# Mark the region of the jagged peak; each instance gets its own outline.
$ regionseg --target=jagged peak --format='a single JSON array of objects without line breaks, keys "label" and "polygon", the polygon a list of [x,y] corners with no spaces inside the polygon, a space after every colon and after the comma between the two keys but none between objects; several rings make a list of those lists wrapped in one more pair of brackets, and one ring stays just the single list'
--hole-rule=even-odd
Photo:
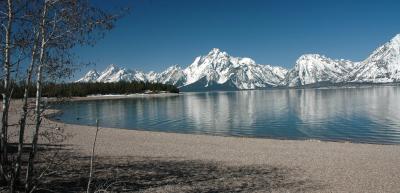
[{"label": "jagged peak", "polygon": [[111,64],[107,66],[107,67],[102,73],[115,71],[119,71],[121,69],[115,64]]},{"label": "jagged peak", "polygon": [[181,67],[177,64],[175,64],[173,65],[166,69],[168,70],[181,69]]},{"label": "jagged peak", "polygon": [[111,68],[120,68],[115,64],[109,64],[106,69]]},{"label": "jagged peak", "polygon": [[256,63],[253,59],[246,57],[242,58],[239,59],[241,60],[239,60],[241,64],[255,65]]},{"label": "jagged peak", "polygon": [[220,49],[218,48],[212,48],[210,52],[209,53],[209,54],[213,54],[221,52],[220,51]]},{"label": "jagged peak", "polygon": [[[118,81],[121,77],[125,79],[132,77],[133,80],[140,80],[156,82],[171,82],[171,77],[175,81],[179,82],[178,86],[189,85],[206,77],[211,81],[215,81],[219,84],[227,82],[234,74],[236,79],[237,87],[246,89],[259,87],[266,84],[278,85],[282,85],[286,84],[290,86],[310,84],[320,81],[329,81],[333,82],[348,81],[367,81],[374,80],[377,76],[381,77],[384,76],[386,81],[396,81],[400,80],[400,75],[397,74],[400,55],[400,34],[397,34],[389,41],[377,48],[370,57],[360,62],[354,62],[342,59],[333,59],[321,54],[313,54],[313,53],[301,55],[296,61],[295,65],[290,69],[274,66],[257,64],[252,59],[245,57],[235,57],[230,55],[218,48],[211,49],[207,55],[198,56],[192,64],[182,69],[180,66],[176,65],[171,66],[161,73],[151,72],[145,74],[139,71],[122,68],[114,64],[110,64],[105,70],[99,73],[95,70],[90,70],[85,77],[81,78],[80,81]],[[253,83],[258,80],[267,82],[261,82]],[[267,77],[272,79],[260,80]],[[95,80],[98,73],[100,77]],[[238,77],[243,79],[237,79]]]},{"label": "jagged peak", "polygon": [[99,73],[94,69],[89,70],[82,78],[81,78],[74,82],[90,82],[94,81],[99,77]]},{"label": "jagged peak", "polygon": [[170,73],[175,71],[179,71],[183,69],[177,64],[176,64],[174,65],[173,65],[169,67],[165,70],[162,72],[161,73],[161,74]]},{"label": "jagged peak", "polygon": [[398,34],[394,36],[391,40],[393,42],[400,42],[400,34]]},{"label": "jagged peak", "polygon": [[398,50],[399,48],[400,50],[400,34],[395,35],[387,44],[384,45],[391,47],[389,48],[394,48]]},{"label": "jagged peak", "polygon": [[96,69],[92,69],[90,70],[85,74],[98,74],[97,70]]},{"label": "jagged peak", "polygon": [[326,56],[319,54],[304,54],[300,56],[298,60],[311,59],[327,58]]},{"label": "jagged peak", "polygon": [[208,54],[207,56],[216,56],[221,55],[225,56],[229,55],[226,53],[228,52],[222,51],[218,48],[215,48],[211,49],[211,50]]},{"label": "jagged peak", "polygon": [[350,60],[340,59],[333,59],[328,57],[324,55],[318,54],[305,54],[301,56],[300,56],[296,62],[297,63],[302,61],[313,60],[327,61],[328,59],[328,61],[345,62],[351,62]]},{"label": "jagged peak", "polygon": [[[372,60],[380,59],[381,57],[385,57],[393,55],[396,55],[400,53],[400,34],[397,34],[388,42],[374,50],[369,56],[369,57],[364,60],[363,62],[365,63]],[[392,54],[387,54],[390,53]]]},{"label": "jagged peak", "polygon": [[386,46],[387,48],[387,46],[394,47],[392,46],[399,47],[400,47],[400,34],[395,35],[392,39],[389,39],[391,40],[376,50],[380,50],[379,49]]},{"label": "jagged peak", "polygon": [[326,57],[326,56],[318,54],[305,54],[301,55],[296,61],[296,64],[303,63],[307,63],[305,64],[309,63],[305,61],[317,60],[321,61],[326,60],[333,60],[331,59]]}]

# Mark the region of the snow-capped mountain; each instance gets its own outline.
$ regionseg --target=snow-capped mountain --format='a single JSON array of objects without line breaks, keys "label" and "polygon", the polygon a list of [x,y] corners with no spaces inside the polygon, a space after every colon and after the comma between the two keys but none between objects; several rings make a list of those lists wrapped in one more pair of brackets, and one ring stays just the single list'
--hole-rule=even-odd
[{"label": "snow-capped mountain", "polygon": [[345,82],[350,80],[350,75],[356,63],[346,60],[336,60],[328,58],[322,55],[314,54],[307,54],[301,56],[296,62],[295,66],[287,75],[286,80],[286,84],[291,87],[305,85],[320,83],[334,83]]},{"label": "snow-capped mountain", "polygon": [[[164,71],[160,73],[155,75],[155,78],[154,78],[149,81],[156,82],[157,82],[165,84],[169,84],[174,85],[179,87],[184,85],[186,81],[186,76],[183,71],[178,65],[175,65],[170,67]],[[148,75],[149,78],[152,75]]]},{"label": "snow-capped mountain", "polygon": [[78,82],[111,82],[126,81],[130,82],[131,81],[147,81],[147,74],[143,73],[143,72],[121,68],[114,64],[111,64],[103,71],[99,74],[96,70],[91,70],[82,78],[77,81]]},{"label": "snow-capped mountain", "polygon": [[191,85],[202,79],[205,81],[203,86],[206,87],[213,84],[223,84],[230,83],[238,89],[252,89],[269,87],[281,85],[287,70],[282,68],[265,65],[256,64],[252,59],[248,58],[233,57],[224,52],[214,47],[206,56],[198,56],[191,65],[184,70],[184,74],[186,75],[186,85]]},{"label": "snow-capped mountain", "polygon": [[234,57],[216,48],[212,49],[207,55],[198,57],[187,68],[183,69],[177,65],[172,66],[160,73],[153,72],[145,73],[139,71],[120,68],[115,65],[110,65],[107,69],[100,73],[98,73],[94,70],[89,71],[85,76],[78,80],[78,82],[105,82],[128,81],[141,81],[156,82],[175,85],[181,88],[181,90],[223,90],[254,89],[283,86],[293,87],[311,85],[342,83],[377,83],[400,82],[400,34],[397,35],[387,43],[375,50],[368,58],[363,61],[357,62],[341,59],[332,59],[322,55],[314,54],[306,54],[298,58],[293,68],[289,70],[279,67],[258,64],[253,60],[249,58]]},{"label": "snow-capped mountain", "polygon": [[360,62],[353,62],[346,60],[336,60],[328,58],[324,56],[313,54],[301,56],[296,62],[295,67],[286,75],[286,85],[290,87],[322,83],[346,83],[381,83],[400,82],[400,34],[398,34],[388,42],[374,51],[368,58]]},{"label": "snow-capped mountain", "polygon": [[[151,72],[145,73],[138,71],[120,68],[113,64],[99,74],[94,70],[89,71],[84,77],[78,80],[78,82],[106,82],[129,81],[141,81],[156,82],[175,85],[185,90],[197,90],[201,88],[205,88],[209,90],[213,90],[217,84],[219,90],[228,85],[230,89],[252,89],[279,86],[283,85],[287,70],[283,68],[257,64],[251,58],[245,58],[233,57],[215,47],[205,56],[198,56],[191,65],[184,69],[176,65],[172,66],[160,73]],[[98,75],[91,75],[95,72]],[[220,87],[219,85],[226,85]]]},{"label": "snow-capped mountain", "polygon": [[84,77],[83,77],[76,81],[79,82],[96,82],[99,77],[100,76],[96,70],[90,70],[90,71],[86,73]]},{"label": "snow-capped mountain", "polygon": [[353,82],[368,82],[377,83],[392,82],[396,82],[400,81],[400,34],[398,34],[387,43],[375,50],[368,58],[357,65],[353,73]]}]

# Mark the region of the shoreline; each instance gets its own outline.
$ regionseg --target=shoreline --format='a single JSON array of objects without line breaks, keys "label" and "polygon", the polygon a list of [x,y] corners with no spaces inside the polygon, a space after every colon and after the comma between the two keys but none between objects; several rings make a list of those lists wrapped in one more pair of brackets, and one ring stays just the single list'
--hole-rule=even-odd
[{"label": "shoreline", "polygon": [[[117,94],[119,95],[92,95],[84,97],[71,97],[69,100],[73,102],[74,101],[82,101],[101,100],[105,100],[120,99],[139,98],[143,98],[162,97],[166,97],[179,96],[183,94],[179,93],[165,93],[151,94],[138,93],[134,94],[130,94],[124,95]],[[51,99],[53,98],[48,98]]]},{"label": "shoreline", "polygon": [[[234,166],[265,165],[271,165],[279,167],[294,168],[303,171],[302,176],[318,181],[327,186],[327,190],[320,190],[316,192],[396,192],[400,191],[400,185],[396,182],[400,181],[400,168],[396,166],[400,161],[400,149],[398,145],[387,145],[333,142],[310,140],[284,140],[257,138],[234,137],[230,136],[224,137],[218,136],[159,132],[105,128],[100,128],[96,155],[101,156],[122,157],[126,156],[155,158],[162,159],[193,160],[211,161]],[[96,127],[64,124],[66,131],[71,131],[75,135],[66,144],[75,146],[76,150],[85,155],[90,154],[91,141],[84,140],[93,136]]]},{"label": "shoreline", "polygon": [[[188,135],[202,135],[206,136],[227,137],[241,138],[250,139],[261,139],[276,140],[283,141],[281,140],[298,141],[310,141],[325,142],[340,143],[361,144],[365,144],[391,146],[399,146],[400,149],[400,144],[394,143],[371,142],[365,141],[359,141],[326,139],[304,138],[282,138],[270,136],[260,136],[232,135],[228,135],[208,133],[198,133],[165,131],[153,130],[148,130],[144,128],[137,128],[133,129],[129,128],[123,128],[109,127],[109,129],[127,130],[148,132],[165,133],[179,134]],[[137,93],[138,94],[118,95],[95,95],[84,97],[75,97],[69,98],[66,102],[92,101],[101,100],[128,99],[143,98],[173,97],[183,95],[183,93],[165,93],[149,94]],[[90,125],[67,123],[61,122],[63,121],[52,118],[63,111],[56,109],[48,109],[45,111],[50,111],[50,113],[46,113],[45,117],[51,121],[56,123],[80,126],[92,126]],[[197,92],[183,92],[191,95],[192,94]],[[53,102],[54,98],[50,98],[49,103]],[[237,92],[235,91],[221,91],[224,92]]]},{"label": "shoreline", "polygon": [[[323,188],[311,192],[400,192],[400,168],[398,164],[400,160],[400,145],[390,145],[344,142],[334,142],[314,140],[290,140],[259,138],[189,134],[108,128],[100,127],[96,148],[96,156],[120,158],[120,157],[145,158],[163,160],[195,160],[218,163],[225,166],[253,166],[258,167],[269,166],[285,168],[298,171],[301,179],[308,179],[322,184]],[[68,124],[45,118],[43,123],[53,125],[62,128],[70,136],[61,144],[71,147],[73,151],[83,155],[91,155],[92,142],[96,128],[92,126],[76,125]],[[85,100],[93,100],[91,97]]]},{"label": "shoreline", "polygon": [[[326,143],[330,143],[353,144],[365,144],[369,145],[390,146],[398,146],[400,149],[400,144],[394,143],[383,143],[365,142],[361,141],[339,140],[325,140],[310,138],[283,138],[263,136],[261,137],[254,136],[234,135],[227,135],[207,133],[190,133],[167,131],[150,130],[142,129],[119,128],[113,127],[101,127],[101,126],[98,128],[103,128],[121,130],[136,131],[141,132],[158,133],[173,134],[186,135],[205,136],[229,138],[233,138],[254,139],[263,139],[267,140],[286,141],[308,141]],[[45,118],[49,120],[52,122],[60,124],[70,125],[71,127],[75,126],[94,127],[94,125],[75,124],[69,123],[65,123],[60,120],[57,120],[53,118],[50,117],[54,115],[48,115],[50,116]],[[54,112],[54,114],[60,113],[62,112]]]}]

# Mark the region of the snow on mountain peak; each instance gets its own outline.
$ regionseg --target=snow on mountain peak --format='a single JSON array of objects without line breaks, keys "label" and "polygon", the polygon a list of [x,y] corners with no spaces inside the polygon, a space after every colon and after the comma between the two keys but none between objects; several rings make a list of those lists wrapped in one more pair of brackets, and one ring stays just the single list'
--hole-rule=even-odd
[{"label": "snow on mountain peak", "polygon": [[354,82],[370,82],[377,83],[392,82],[396,82],[400,81],[400,34],[398,34],[388,42],[378,48],[365,60],[359,63],[359,64],[354,71]]},{"label": "snow on mountain peak", "polygon": [[193,63],[189,67],[184,70],[186,77],[186,85],[192,84],[201,80],[205,81],[205,87],[209,87],[210,85],[221,84],[229,84],[234,86],[239,89],[253,89],[279,85],[283,78],[282,77],[284,70],[275,69],[262,65],[257,65],[255,61],[250,58],[233,57],[217,48],[213,48],[206,56],[197,57]]},{"label": "snow on mountain peak", "polygon": [[215,55],[220,53],[222,51],[218,48],[215,48],[211,49],[211,51],[207,54],[210,55]]},{"label": "snow on mountain peak", "polygon": [[400,34],[397,34],[396,36],[391,39],[391,40],[374,51],[372,55],[375,55],[380,54],[384,52],[395,52],[391,54],[393,55],[400,54]]},{"label": "snow on mountain peak", "polygon": [[[96,81],[99,82],[106,82],[119,81],[120,79],[117,74],[121,69],[116,65],[114,64],[110,64],[105,70],[101,72],[100,76],[98,77]],[[121,73],[122,72],[118,73],[121,74]]]},{"label": "snow on mountain peak", "polygon": [[157,82],[165,84],[172,84],[181,87],[192,87],[194,83],[203,88],[211,87],[217,85],[229,85],[229,89],[252,89],[268,87],[281,85],[288,70],[278,67],[274,67],[266,65],[260,65],[250,58],[233,57],[217,48],[213,48],[207,55],[197,57],[191,65],[184,69],[177,65],[172,66],[160,73],[150,72],[146,74],[139,71],[134,71],[121,68],[114,64],[108,66],[101,74],[97,76],[94,81],[101,82],[132,81],[140,81]]},{"label": "snow on mountain peak", "polygon": [[177,65],[172,66],[160,73],[151,72],[146,74],[139,71],[133,71],[121,68],[114,64],[110,65],[100,74],[95,71],[89,71],[85,76],[78,80],[80,82],[104,82],[127,81],[139,81],[158,82],[166,84],[172,84],[182,88],[191,88],[195,90],[199,88],[212,88],[220,89],[226,87],[238,89],[252,89],[279,86],[300,86],[312,84],[327,84],[353,82],[400,82],[400,34],[397,34],[388,42],[378,48],[366,59],[360,62],[354,62],[342,59],[332,59],[320,54],[304,54],[297,59],[293,68],[289,70],[279,67],[258,64],[250,58],[243,57],[234,57],[223,51],[217,48],[211,49],[207,55],[199,56],[187,67],[183,69]]},{"label": "snow on mountain peak", "polygon": [[400,80],[400,34],[398,34],[389,41],[375,50],[368,58],[361,62],[353,62],[346,60],[333,60],[322,55],[312,54],[303,55],[297,60],[294,68],[287,74],[287,85],[291,86],[295,86],[326,82],[330,83],[347,82],[367,82],[378,83],[398,81]]},{"label": "snow on mountain peak", "polygon": [[399,45],[400,45],[400,34],[396,34],[398,35],[394,35],[396,36],[392,38],[391,41],[391,42],[396,44]]},{"label": "snow on mountain peak", "polygon": [[174,64],[176,65],[173,65],[166,69],[166,71],[180,70],[181,68],[178,64]]},{"label": "snow on mountain peak", "polygon": [[95,70],[93,69],[89,71],[84,75],[85,76],[76,81],[77,82],[96,82],[96,81],[99,76],[98,72]]},{"label": "snow on mountain peak", "polygon": [[393,38],[391,39],[389,43],[392,50],[393,51],[395,52],[391,54],[396,55],[398,56],[400,53],[400,34],[398,34]]},{"label": "snow on mountain peak", "polygon": [[110,71],[119,70],[119,67],[115,64],[112,64],[108,65],[108,67],[104,70],[106,71]]},{"label": "snow on mountain peak", "polygon": [[317,54],[304,54],[300,56],[297,61],[307,60],[318,59],[323,59],[327,58],[323,55]]},{"label": "snow on mountain peak", "polygon": [[169,84],[177,86],[183,86],[186,80],[186,77],[183,71],[179,65],[174,65],[168,68],[164,71],[158,74],[157,73],[157,78],[155,81],[155,82],[159,82],[165,84]]},{"label": "snow on mountain peak", "polygon": [[347,79],[351,70],[354,66],[353,62],[346,60],[335,60],[327,57],[323,55],[315,54],[307,54],[300,56],[296,62],[295,66],[289,73],[286,81],[288,86],[296,86],[326,82],[334,83],[341,82]]},{"label": "snow on mountain peak", "polygon": [[244,65],[255,65],[256,64],[255,61],[250,58],[240,58],[239,62],[238,60],[239,64]]},{"label": "snow on mountain peak", "polygon": [[203,58],[205,58],[219,62],[221,60],[228,59],[226,58],[231,57],[226,53],[228,52],[222,51],[218,48],[213,48],[208,54],[208,55]]}]

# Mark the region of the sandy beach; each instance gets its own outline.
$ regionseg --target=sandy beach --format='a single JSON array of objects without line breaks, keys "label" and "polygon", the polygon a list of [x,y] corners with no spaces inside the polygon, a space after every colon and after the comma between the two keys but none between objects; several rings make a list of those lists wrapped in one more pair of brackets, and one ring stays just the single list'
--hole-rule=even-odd
[{"label": "sandy beach", "polygon": [[[279,189],[271,192],[400,192],[400,146],[394,145],[359,144],[353,143],[294,140],[283,140],[252,138],[228,137],[199,135],[141,131],[109,128],[100,128],[96,149],[96,155],[100,157],[125,157],[164,160],[189,161],[200,161],[217,163],[225,167],[253,167],[260,168],[267,166],[286,169],[296,180],[300,180],[299,188],[291,189]],[[90,155],[92,142],[95,132],[95,127],[89,126],[72,125],[56,122],[46,119],[44,124],[51,124],[64,129],[70,136],[63,143],[78,153],[84,155]],[[173,192],[177,190],[170,191],[164,186],[161,192]],[[17,114],[12,114],[10,118],[14,120]],[[260,189],[254,192],[264,192]]]}]

